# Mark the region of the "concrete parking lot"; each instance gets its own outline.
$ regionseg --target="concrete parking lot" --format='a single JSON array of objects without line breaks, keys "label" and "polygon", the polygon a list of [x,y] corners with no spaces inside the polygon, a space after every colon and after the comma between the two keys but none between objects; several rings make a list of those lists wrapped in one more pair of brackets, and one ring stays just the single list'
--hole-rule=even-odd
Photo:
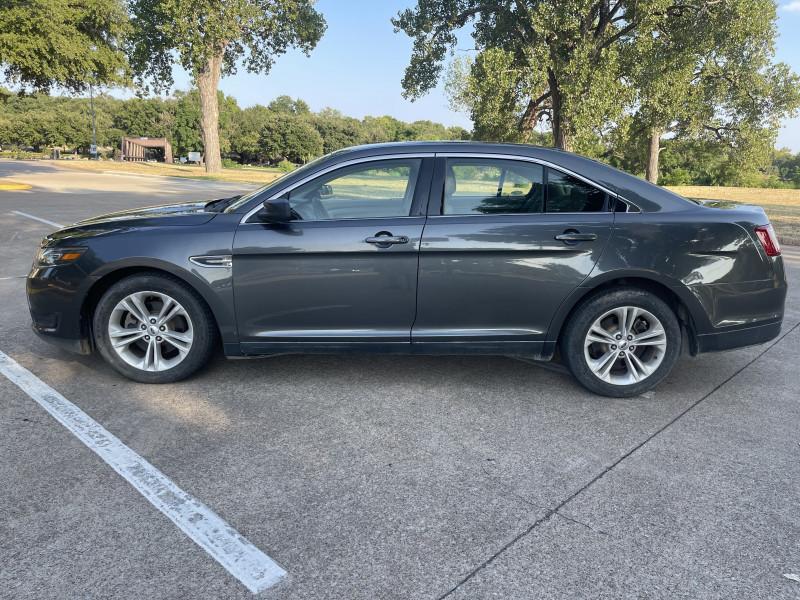
[{"label": "concrete parking lot", "polygon": [[[36,338],[30,329],[23,282],[39,240],[57,225],[123,208],[180,200],[221,198],[247,186],[200,181],[72,172],[47,163],[0,161],[0,175],[31,184],[30,191],[0,191],[0,350],[80,408],[191,495],[204,503],[289,573],[282,582],[257,594],[266,599],[313,598],[799,598],[800,583],[785,575],[800,574],[800,300],[800,248],[784,249],[791,286],[782,336],[767,345],[680,361],[671,377],[647,396],[619,401],[590,395],[560,371],[504,357],[287,356],[259,360],[227,361],[220,357],[199,375],[178,384],[152,387],[123,379],[97,358],[68,355]],[[251,598],[252,593],[10,380],[0,375],[0,598]]]}]

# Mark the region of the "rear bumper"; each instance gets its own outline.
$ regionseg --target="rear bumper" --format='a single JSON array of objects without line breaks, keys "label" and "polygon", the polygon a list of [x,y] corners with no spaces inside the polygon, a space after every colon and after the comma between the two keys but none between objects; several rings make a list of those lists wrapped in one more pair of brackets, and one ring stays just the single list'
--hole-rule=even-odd
[{"label": "rear bumper", "polygon": [[722,351],[761,344],[773,340],[781,333],[782,320],[771,323],[747,327],[729,331],[696,335],[697,349],[698,353]]}]

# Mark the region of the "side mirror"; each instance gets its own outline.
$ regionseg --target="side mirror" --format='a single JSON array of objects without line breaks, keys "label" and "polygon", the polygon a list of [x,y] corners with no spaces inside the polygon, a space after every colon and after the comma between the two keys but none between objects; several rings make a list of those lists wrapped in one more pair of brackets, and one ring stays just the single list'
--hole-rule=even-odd
[{"label": "side mirror", "polygon": [[284,196],[279,198],[268,200],[263,203],[263,208],[258,214],[261,221],[266,223],[281,224],[289,223],[292,219],[291,208],[288,198]]}]

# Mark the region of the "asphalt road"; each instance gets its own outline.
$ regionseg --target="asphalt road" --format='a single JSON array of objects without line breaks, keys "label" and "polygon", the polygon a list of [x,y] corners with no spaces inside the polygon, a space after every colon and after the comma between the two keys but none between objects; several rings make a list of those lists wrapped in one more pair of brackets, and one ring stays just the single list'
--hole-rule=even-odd
[{"label": "asphalt road", "polygon": [[[206,371],[184,383],[155,387],[125,381],[96,358],[67,355],[36,338],[30,330],[23,283],[38,241],[53,227],[12,211],[62,224],[124,207],[229,195],[246,186],[184,180],[63,171],[47,164],[0,161],[0,174],[33,184],[31,191],[0,193],[0,349],[95,419],[286,569],[289,578],[258,595],[267,599],[312,598],[799,598],[800,585],[783,574],[800,574],[800,296],[792,285],[782,336],[768,345],[680,361],[670,378],[646,397],[615,401],[590,395],[560,372],[503,357],[285,357],[247,361],[215,360]],[[250,598],[250,592],[20,389],[0,375],[0,598]],[[791,283],[800,277],[800,248],[785,250]]]}]

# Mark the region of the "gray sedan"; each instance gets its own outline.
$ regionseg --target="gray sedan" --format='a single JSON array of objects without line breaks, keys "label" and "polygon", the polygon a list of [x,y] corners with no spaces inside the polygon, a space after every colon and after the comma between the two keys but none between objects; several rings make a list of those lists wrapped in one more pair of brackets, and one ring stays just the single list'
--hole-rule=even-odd
[{"label": "gray sedan", "polygon": [[762,343],[778,336],[783,316],[786,282],[778,241],[761,207],[695,203],[625,173],[574,154],[530,146],[469,143],[414,143],[365,146],[339,151],[311,163],[248,195],[211,201],[131,210],[86,220],[46,236],[26,283],[34,331],[52,342],[82,353],[97,352],[122,374],[138,381],[156,383],[180,380],[203,366],[220,344],[228,357],[297,353],[366,352],[432,354],[501,354],[562,361],[585,388],[606,396],[640,395],[667,376],[682,351],[694,354]]}]

